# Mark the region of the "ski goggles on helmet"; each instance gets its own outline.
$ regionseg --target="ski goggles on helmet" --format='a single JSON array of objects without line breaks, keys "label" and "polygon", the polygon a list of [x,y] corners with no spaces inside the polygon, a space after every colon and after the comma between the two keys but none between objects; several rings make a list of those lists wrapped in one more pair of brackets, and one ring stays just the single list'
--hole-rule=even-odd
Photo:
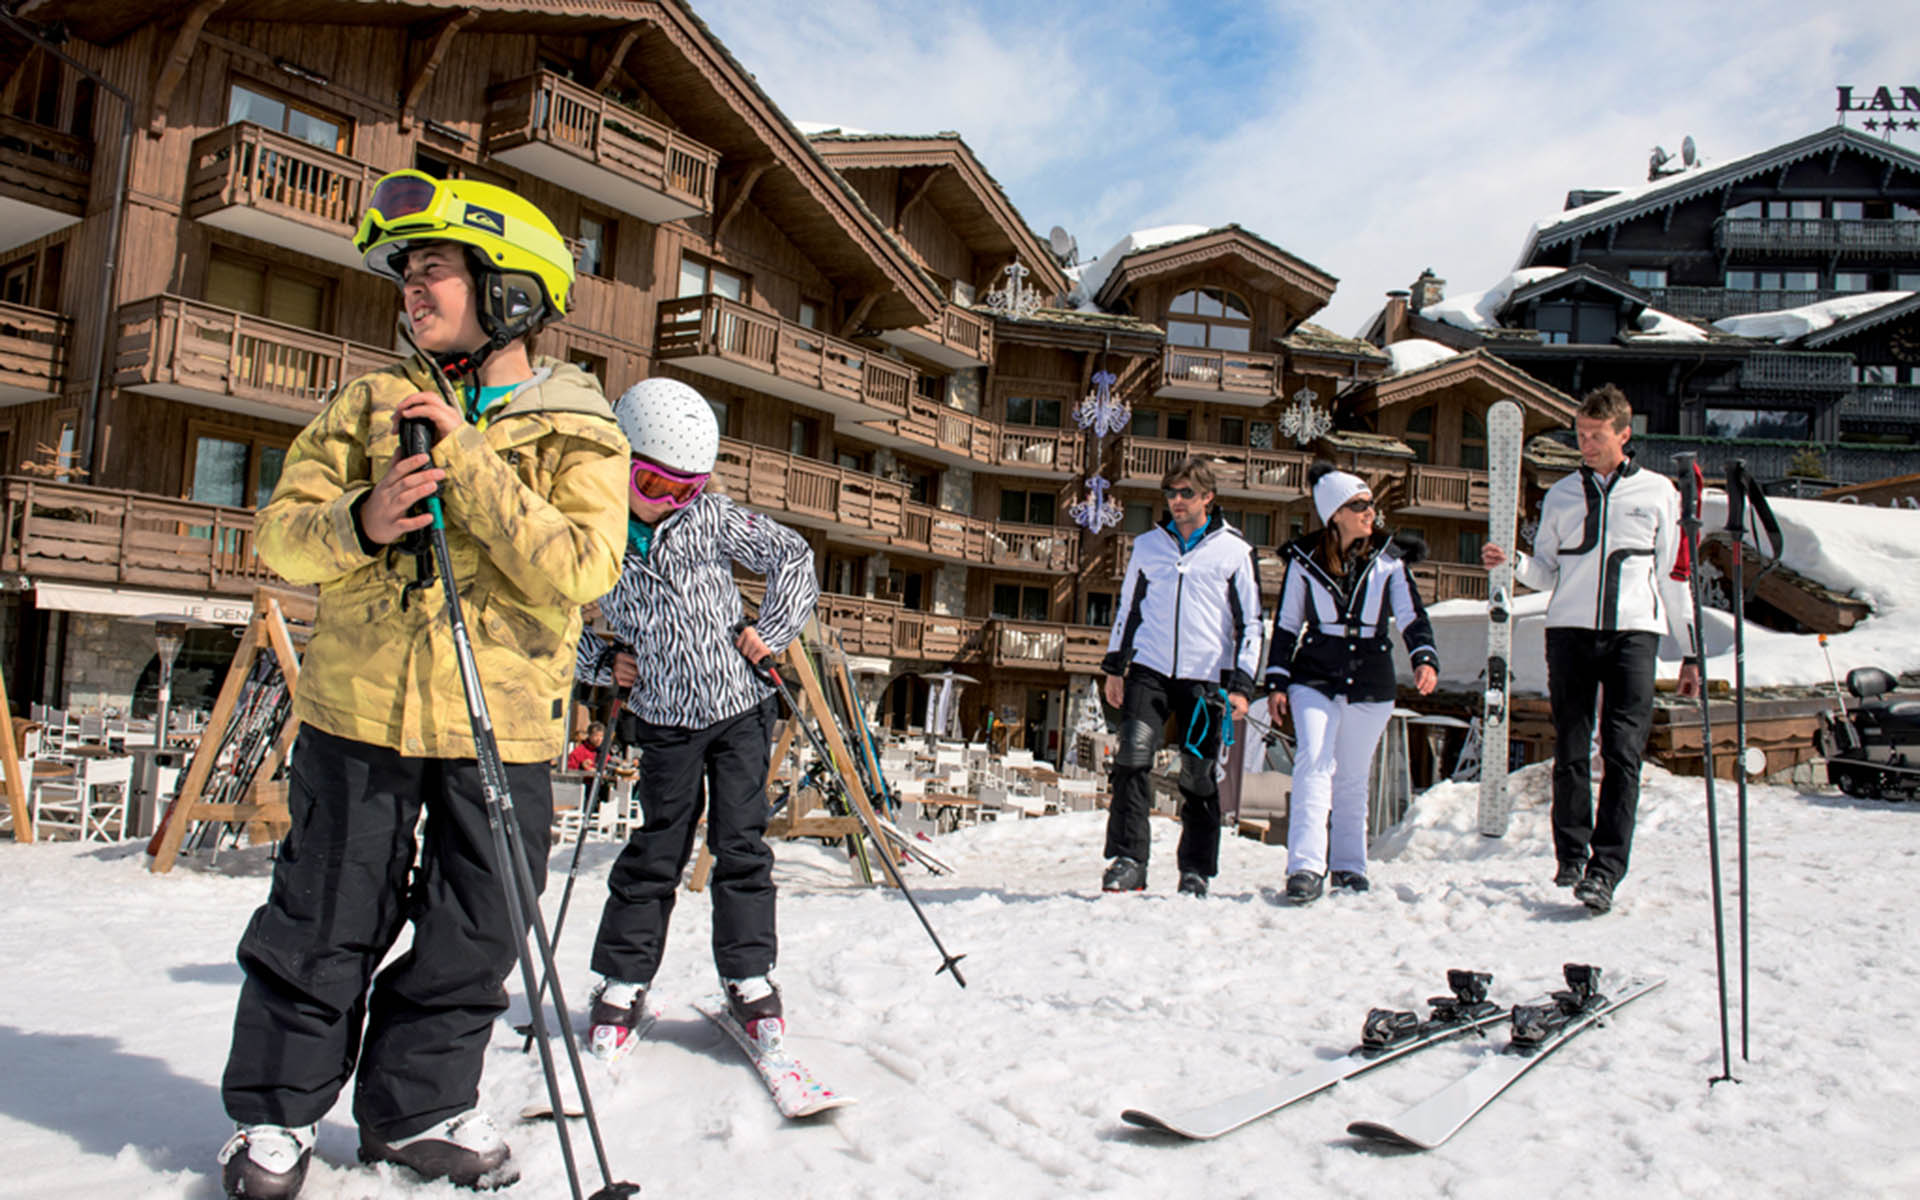
[{"label": "ski goggles on helmet", "polygon": [[458,224],[457,217],[458,198],[445,182],[418,171],[403,170],[385,176],[376,184],[354,241],[363,254],[376,241],[384,236],[416,229],[424,232]]},{"label": "ski goggles on helmet", "polygon": [[644,501],[665,502],[677,510],[691,503],[703,490],[710,478],[710,473],[689,474],[675,471],[636,456],[632,461],[631,474],[631,487],[634,494]]}]

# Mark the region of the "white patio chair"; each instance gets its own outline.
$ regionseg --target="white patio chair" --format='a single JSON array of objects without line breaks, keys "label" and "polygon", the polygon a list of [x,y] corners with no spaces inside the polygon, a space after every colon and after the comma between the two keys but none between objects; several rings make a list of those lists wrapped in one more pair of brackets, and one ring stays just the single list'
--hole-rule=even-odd
[{"label": "white patio chair", "polygon": [[114,841],[125,837],[133,764],[131,756],[85,757],[75,760],[73,776],[49,778],[32,787],[32,815],[37,837],[44,830],[49,836],[69,829],[78,840]]}]

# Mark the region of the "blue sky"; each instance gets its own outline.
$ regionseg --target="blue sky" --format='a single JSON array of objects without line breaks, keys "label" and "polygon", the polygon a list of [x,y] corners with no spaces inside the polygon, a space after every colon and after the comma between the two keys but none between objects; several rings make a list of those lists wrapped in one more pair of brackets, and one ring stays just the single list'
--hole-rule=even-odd
[{"label": "blue sky", "polygon": [[[1558,211],[1569,188],[1644,183],[1649,150],[1692,134],[1708,161],[1739,156],[1834,123],[1835,86],[1920,85],[1920,26],[1902,4],[1795,0],[1503,3],[1481,0],[1426,4],[1264,2],[1122,3],[949,0],[937,5],[869,0],[693,0],[695,7],[791,118],[890,132],[959,131],[1039,232],[1060,223],[1090,259],[1130,230],[1171,223],[1242,224],[1341,279],[1333,304],[1315,319],[1342,333],[1356,332],[1389,288],[1403,287],[1429,265],[1457,292],[1489,287],[1508,270],[1532,222]],[[1920,153],[1920,134],[1900,141]]]}]

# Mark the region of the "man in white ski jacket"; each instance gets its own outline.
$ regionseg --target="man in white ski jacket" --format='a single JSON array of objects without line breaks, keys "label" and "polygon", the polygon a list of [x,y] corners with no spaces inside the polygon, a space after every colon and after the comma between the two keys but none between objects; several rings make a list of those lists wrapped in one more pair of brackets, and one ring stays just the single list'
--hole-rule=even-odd
[{"label": "man in white ski jacket", "polygon": [[1103,666],[1107,703],[1121,709],[1105,850],[1110,862],[1102,879],[1104,891],[1144,890],[1150,846],[1151,766],[1170,712],[1181,743],[1182,832],[1177,855],[1182,893],[1203,897],[1217,869],[1221,817],[1214,766],[1228,721],[1244,718],[1258,668],[1262,623],[1253,548],[1211,508],[1216,483],[1208,461],[1191,456],[1169,470],[1161,483],[1170,516],[1134,541]]},{"label": "man in white ski jacket", "polygon": [[[1627,869],[1637,807],[1640,765],[1651,724],[1657,649],[1663,631],[1690,650],[1693,645],[1688,585],[1673,578],[1680,541],[1678,491],[1666,477],[1635,465],[1625,450],[1631,434],[1631,405],[1619,388],[1607,384],[1584,397],[1574,423],[1584,466],[1551,486],[1544,500],[1533,554],[1515,554],[1514,578],[1536,590],[1550,590],[1546,636],[1549,697],[1555,732],[1552,819],[1557,868],[1554,880],[1596,913],[1606,912]],[[1601,751],[1604,773],[1596,820],[1589,772],[1597,691],[1600,695]],[[1699,693],[1699,664],[1689,656],[1679,669],[1678,690],[1682,697]],[[1483,563],[1490,568],[1506,560],[1499,546],[1483,546]]]}]

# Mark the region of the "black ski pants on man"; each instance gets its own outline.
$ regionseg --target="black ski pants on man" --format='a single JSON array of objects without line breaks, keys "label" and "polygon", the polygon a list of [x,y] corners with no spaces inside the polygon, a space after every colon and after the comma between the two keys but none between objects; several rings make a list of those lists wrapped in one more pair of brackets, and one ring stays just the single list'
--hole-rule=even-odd
[{"label": "black ski pants on man", "polygon": [[765,788],[776,703],[771,697],[746,712],[699,730],[639,722],[635,742],[642,752],[636,791],[644,819],[610,869],[608,897],[591,957],[591,969],[610,979],[650,984],[661,963],[680,878],[691,856],[705,788],[709,848],[714,853],[712,949],[717,968],[723,978],[747,978],[771,971],[777,952],[773,855],[764,838],[769,816]]},{"label": "black ski pants on man", "polygon": [[1210,878],[1217,874],[1221,812],[1214,767],[1219,749],[1224,712],[1218,701],[1218,685],[1197,681],[1171,679],[1151,669],[1134,664],[1125,677],[1119,733],[1111,774],[1112,792],[1104,853],[1108,859],[1124,856],[1146,864],[1150,854],[1151,768],[1170,714],[1181,746],[1179,782],[1182,830],[1177,852],[1178,869]]},{"label": "black ski pants on man", "polygon": [[[1552,775],[1552,824],[1557,862],[1586,865],[1586,870],[1616,884],[1626,875],[1636,819],[1641,762],[1651,726],[1658,634],[1642,631],[1604,631],[1559,627],[1546,630],[1549,697],[1555,733],[1555,757]],[[1597,690],[1600,694],[1600,746],[1604,772],[1596,818],[1590,767]]]},{"label": "black ski pants on man", "polygon": [[[292,759],[288,802],[292,829],[280,844],[267,903],[256,911],[237,948],[245,973],[222,1090],[226,1111],[239,1124],[307,1125],[324,1118],[349,1078],[355,1078],[354,1117],[360,1128],[387,1142],[412,1135],[474,1107],[492,1023],[509,1006],[504,984],[518,953],[476,761],[414,758],[302,725]],[[536,886],[544,886],[551,815],[549,765],[506,764],[514,810]],[[411,947],[375,976],[375,972],[409,920],[414,926]],[[416,864],[416,826],[423,809],[427,818]]]}]

